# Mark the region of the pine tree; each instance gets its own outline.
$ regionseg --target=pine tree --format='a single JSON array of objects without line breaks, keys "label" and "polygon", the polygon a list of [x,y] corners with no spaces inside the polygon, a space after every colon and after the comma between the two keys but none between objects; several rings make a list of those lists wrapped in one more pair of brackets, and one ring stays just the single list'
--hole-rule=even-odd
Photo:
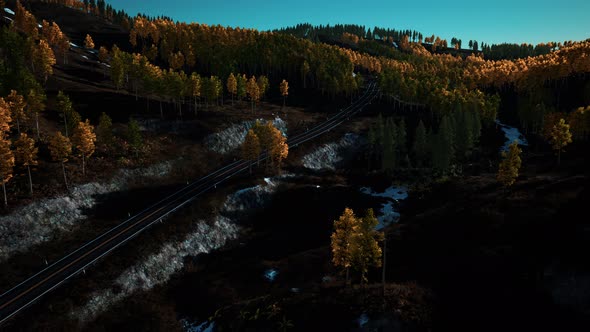
[{"label": "pine tree", "polygon": [[5,100],[8,104],[10,111],[12,120],[15,120],[17,125],[17,131],[20,135],[20,124],[26,122],[27,118],[25,111],[26,103],[22,95],[19,95],[16,90],[11,90],[10,94],[6,98]]},{"label": "pine tree", "polygon": [[30,193],[33,197],[33,186],[31,172],[31,166],[34,166],[38,164],[37,160],[37,156],[38,150],[35,146],[35,142],[33,138],[29,138],[26,133],[21,133],[19,139],[15,143],[16,150],[15,155],[16,161],[21,165],[27,168],[29,180]]},{"label": "pine tree", "polygon": [[473,127],[470,114],[459,109],[454,112],[453,114],[455,125],[455,129],[454,131],[456,135],[455,140],[456,153],[457,159],[461,160],[466,157],[468,157],[473,147],[473,140],[474,134],[472,133]]},{"label": "pine tree", "polygon": [[64,118],[65,132],[66,137],[69,137],[69,133],[68,129],[73,125],[70,124],[77,124],[77,122],[71,121],[75,119],[69,119],[75,111],[74,111],[72,103],[69,97],[62,92],[64,91],[59,91],[57,97],[57,106],[58,110],[62,112],[63,118]]},{"label": "pine tree", "polygon": [[242,145],[242,158],[250,162],[249,166],[250,174],[252,167],[252,162],[258,159],[261,152],[260,142],[257,136],[251,128],[247,133],[243,144]]},{"label": "pine tree", "polygon": [[413,148],[415,158],[416,166],[418,167],[422,167],[425,165],[427,153],[428,146],[426,129],[421,119],[416,129]]},{"label": "pine tree", "polygon": [[142,137],[140,129],[139,124],[136,120],[130,119],[128,123],[127,129],[127,133],[126,137],[129,144],[132,149],[135,153],[136,157],[139,155],[139,151],[142,145]]},{"label": "pine tree", "polygon": [[97,141],[107,149],[113,144],[114,139],[112,129],[112,120],[107,114],[103,112],[99,118],[99,123],[96,130],[97,137]]},{"label": "pine tree", "polygon": [[267,92],[269,87],[269,81],[267,77],[263,75],[260,75],[257,80],[257,84],[259,88],[260,95],[260,99],[263,99]]},{"label": "pine tree", "polygon": [[234,96],[237,92],[237,80],[233,73],[230,73],[230,74],[227,80],[226,86],[228,91],[231,95],[232,105],[233,107],[233,102]]},{"label": "pine tree", "polygon": [[280,90],[281,94],[283,97],[283,108],[284,108],[286,103],[286,99],[288,95],[289,91],[289,87],[288,83],[284,78],[280,84]]},{"label": "pine tree", "polygon": [[449,118],[446,116],[444,116],[441,121],[438,134],[435,135],[433,141],[432,158],[434,167],[443,173],[446,173],[449,169],[451,165],[454,152],[453,141],[453,136],[452,127]]},{"label": "pine tree", "polygon": [[349,271],[353,264],[354,242],[354,235],[358,227],[358,221],[352,209],[346,207],[339,219],[334,221],[334,231],[331,237],[331,248],[333,257],[332,260],[334,266],[344,268],[346,272],[346,283],[349,284]]},{"label": "pine tree", "polygon": [[565,146],[572,142],[572,136],[570,132],[570,127],[562,117],[552,128],[550,134],[550,142],[553,149],[557,151],[558,159],[558,165],[560,165],[560,158],[561,152]]},{"label": "pine tree", "polygon": [[0,136],[0,179],[2,182],[3,191],[4,195],[4,202],[6,207],[8,204],[6,189],[6,184],[12,178],[13,174],[13,170],[15,163],[15,158],[13,153],[10,147],[10,141]]},{"label": "pine tree", "polygon": [[26,102],[28,107],[28,111],[34,115],[37,135],[37,139],[40,140],[39,117],[40,113],[45,110],[45,106],[46,96],[42,90],[38,91],[35,89],[31,89],[28,94]]},{"label": "pine tree", "polygon": [[84,43],[86,49],[94,49],[95,45],[92,38],[88,33],[85,38]]},{"label": "pine tree", "polygon": [[502,157],[503,159],[500,164],[498,173],[497,178],[499,182],[501,182],[504,187],[508,187],[512,185],[515,181],[518,176],[521,165],[521,160],[520,156],[521,150],[518,146],[517,140],[510,144],[508,154],[504,150],[502,153]]},{"label": "pine tree", "polygon": [[238,100],[242,100],[246,95],[247,91],[246,93],[247,80],[245,76],[246,75],[237,75],[237,87],[236,91],[237,97]]},{"label": "pine tree", "polygon": [[61,132],[57,132],[57,134],[50,140],[49,147],[50,152],[53,160],[61,162],[63,171],[64,181],[67,190],[69,190],[66,174],[65,165],[72,152],[72,146],[71,142],[68,137],[62,136]]},{"label": "pine tree", "polygon": [[386,172],[390,173],[397,166],[398,160],[396,154],[397,150],[398,129],[394,121],[389,117],[386,122],[383,134],[382,146],[383,150],[382,155],[382,169]]},{"label": "pine tree", "polygon": [[93,154],[95,150],[96,135],[94,132],[94,127],[90,124],[88,119],[84,122],[79,122],[75,130],[72,138],[72,142],[78,152],[79,155],[82,159],[82,167],[83,175],[85,175],[85,160]]},{"label": "pine tree", "polygon": [[355,228],[352,243],[352,265],[354,269],[360,272],[361,278],[361,284],[367,282],[367,274],[370,266],[380,267],[382,251],[378,242],[382,240],[382,234],[374,229],[378,225],[378,221],[372,209],[368,209],[364,218],[357,219],[357,227]]},{"label": "pine tree", "polygon": [[397,151],[397,156],[396,160],[400,161],[404,159],[404,157],[407,153],[407,135],[406,126],[404,118],[402,118],[397,129],[396,147]]}]

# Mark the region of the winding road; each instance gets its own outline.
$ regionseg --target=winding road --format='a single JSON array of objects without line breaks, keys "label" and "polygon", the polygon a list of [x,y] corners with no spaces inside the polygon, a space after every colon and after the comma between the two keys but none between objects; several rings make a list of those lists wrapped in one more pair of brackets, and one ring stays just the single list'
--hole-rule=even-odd
[{"label": "winding road", "polygon": [[[12,288],[3,292],[0,296],[0,324],[4,323],[12,317],[66,281],[89,267],[148,228],[187,204],[207,191],[235,175],[248,169],[255,161],[237,160],[197,180],[126,220],[53,263]],[[350,105],[326,121],[304,132],[289,138],[287,142],[291,149],[329,131],[359,112],[375,98],[378,92],[377,84],[371,80],[367,85],[363,94]],[[260,160],[267,159],[267,152],[261,154]]]}]

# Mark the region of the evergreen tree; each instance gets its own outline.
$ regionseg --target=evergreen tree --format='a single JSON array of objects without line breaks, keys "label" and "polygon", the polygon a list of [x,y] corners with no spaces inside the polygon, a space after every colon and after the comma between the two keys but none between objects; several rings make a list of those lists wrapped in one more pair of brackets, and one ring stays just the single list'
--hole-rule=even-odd
[{"label": "evergreen tree", "polygon": [[397,160],[400,161],[404,160],[404,158],[407,153],[407,137],[406,124],[404,118],[402,118],[397,129],[397,137],[396,141],[397,155]]},{"label": "evergreen tree", "polygon": [[42,90],[38,91],[32,88],[27,96],[27,101],[28,111],[34,115],[37,135],[37,139],[40,139],[39,119],[39,115],[45,108],[46,95]]},{"label": "evergreen tree", "polygon": [[397,150],[397,144],[396,140],[399,136],[397,127],[392,119],[388,118],[384,129],[382,160],[382,168],[385,172],[390,173],[394,169],[397,164],[396,152]]},{"label": "evergreen tree", "polygon": [[247,80],[245,76],[246,75],[237,75],[237,87],[236,91],[237,97],[238,100],[242,100],[246,95],[246,90]]},{"label": "evergreen tree", "polygon": [[21,133],[19,139],[15,143],[16,150],[15,155],[16,161],[21,165],[27,168],[29,180],[30,193],[33,197],[33,185],[32,180],[31,171],[30,167],[38,164],[37,160],[37,156],[38,150],[35,146],[35,142],[34,139],[28,137],[27,133]]},{"label": "evergreen tree", "polygon": [[501,182],[504,187],[508,187],[512,185],[515,181],[518,176],[521,165],[521,160],[520,156],[521,150],[518,146],[517,140],[510,144],[508,154],[504,150],[502,153],[502,157],[503,159],[500,164],[498,173],[497,178],[499,182]]},{"label": "evergreen tree", "polygon": [[461,160],[469,155],[473,147],[473,137],[474,139],[472,120],[470,114],[459,109],[452,114],[455,120],[455,139],[456,155],[458,160]]},{"label": "evergreen tree", "polygon": [[61,132],[57,132],[57,134],[50,140],[49,147],[50,152],[53,160],[61,162],[63,172],[65,187],[69,190],[66,174],[65,165],[72,151],[72,145],[68,137],[62,136]]},{"label": "evergreen tree", "polygon": [[4,137],[0,137],[0,181],[2,181],[2,185],[3,189],[5,206],[9,205],[8,204],[6,189],[6,184],[12,178],[13,174],[13,170],[15,163],[15,158],[13,153],[10,147],[10,140],[5,139]]},{"label": "evergreen tree", "polygon": [[130,147],[131,147],[137,158],[142,145],[142,137],[140,129],[139,124],[135,119],[130,119],[128,123],[126,137]]},{"label": "evergreen tree", "polygon": [[427,136],[426,129],[421,119],[417,126],[414,139],[414,143],[413,147],[416,165],[418,167],[422,167],[426,164],[427,151],[428,147],[427,146],[428,142],[427,141]]},{"label": "evergreen tree", "polygon": [[99,123],[96,130],[97,137],[97,141],[107,149],[113,144],[114,140],[112,129],[112,120],[104,111],[99,118]]},{"label": "evergreen tree", "polygon": [[438,133],[433,136],[432,153],[433,167],[445,174],[449,169],[451,165],[454,152],[452,127],[449,119],[447,116],[443,116],[440,124]]}]

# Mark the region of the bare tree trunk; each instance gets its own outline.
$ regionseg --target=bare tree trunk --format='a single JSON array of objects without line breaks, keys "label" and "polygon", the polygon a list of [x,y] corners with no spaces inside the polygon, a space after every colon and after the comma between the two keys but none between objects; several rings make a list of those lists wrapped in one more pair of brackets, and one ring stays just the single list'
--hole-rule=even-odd
[{"label": "bare tree trunk", "polygon": [[383,297],[385,297],[385,293],[386,273],[386,262],[387,242],[387,237],[384,230],[383,252],[383,256],[382,271],[382,293]]},{"label": "bare tree trunk", "polygon": [[40,140],[40,136],[39,121],[39,113],[37,112],[35,113],[36,123],[36,127],[38,140]]},{"label": "bare tree trunk", "polygon": [[69,137],[68,132],[68,128],[67,117],[65,112],[63,112],[64,117],[65,129],[65,133],[66,137]]},{"label": "bare tree trunk", "polygon": [[6,207],[8,206],[7,199],[7,195],[5,186],[5,182],[3,182],[2,187],[3,185],[4,198],[4,202]]},{"label": "bare tree trunk", "polygon": [[85,156],[86,155],[82,154],[82,164],[83,176],[85,176]]},{"label": "bare tree trunk", "polygon": [[32,178],[31,174],[30,165],[27,165],[28,174],[29,178],[30,192],[32,198],[33,196],[33,189]]},{"label": "bare tree trunk", "polygon": [[62,167],[64,179],[64,182],[67,190],[69,191],[69,188],[66,175],[65,164],[66,163],[62,162]]},{"label": "bare tree trunk", "polygon": [[20,136],[20,122],[17,116],[16,120],[17,128],[17,132]]},{"label": "bare tree trunk", "polygon": [[350,282],[349,281],[349,268],[346,268],[346,286],[349,286]]}]

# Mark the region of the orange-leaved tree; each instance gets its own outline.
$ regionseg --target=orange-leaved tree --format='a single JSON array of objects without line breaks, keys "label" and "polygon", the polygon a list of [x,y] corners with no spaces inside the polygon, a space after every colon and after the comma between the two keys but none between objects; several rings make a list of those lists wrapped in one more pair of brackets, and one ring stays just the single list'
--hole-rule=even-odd
[{"label": "orange-leaved tree", "polygon": [[70,140],[66,137],[61,134],[61,132],[57,132],[57,135],[53,136],[49,143],[49,149],[53,160],[61,163],[63,172],[65,187],[69,190],[66,174],[65,165],[72,152],[72,145]]},{"label": "orange-leaved tree", "polygon": [[83,175],[85,175],[85,162],[86,158],[88,158],[94,153],[95,149],[96,135],[94,131],[94,127],[90,124],[88,119],[84,122],[79,122],[75,130],[72,138],[73,144],[78,152],[79,155],[82,159],[82,167]]},{"label": "orange-leaved tree", "polygon": [[34,166],[38,164],[37,157],[38,150],[35,146],[35,142],[33,138],[28,137],[28,135],[23,132],[15,143],[16,150],[15,153],[16,161],[21,165],[27,168],[28,175],[29,179],[29,183],[30,193],[33,197],[33,186],[31,172],[31,166]]}]

